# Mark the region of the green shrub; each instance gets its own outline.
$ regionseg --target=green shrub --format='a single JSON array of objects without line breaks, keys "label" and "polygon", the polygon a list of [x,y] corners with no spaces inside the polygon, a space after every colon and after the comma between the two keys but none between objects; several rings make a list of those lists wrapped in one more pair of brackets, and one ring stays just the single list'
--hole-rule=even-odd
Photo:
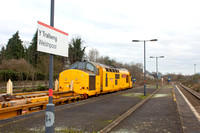
[{"label": "green shrub", "polygon": [[45,80],[46,75],[45,74],[40,72],[36,72],[35,75],[35,80]]},{"label": "green shrub", "polygon": [[0,73],[0,80],[3,81],[8,81],[10,78],[12,81],[16,81],[19,80],[19,72],[8,70],[1,70]]},{"label": "green shrub", "polygon": [[41,85],[40,84],[37,88],[38,91],[44,91],[45,89],[45,87]]},{"label": "green shrub", "polygon": [[60,78],[59,77],[59,73],[54,73],[54,74],[53,78],[56,79]]}]

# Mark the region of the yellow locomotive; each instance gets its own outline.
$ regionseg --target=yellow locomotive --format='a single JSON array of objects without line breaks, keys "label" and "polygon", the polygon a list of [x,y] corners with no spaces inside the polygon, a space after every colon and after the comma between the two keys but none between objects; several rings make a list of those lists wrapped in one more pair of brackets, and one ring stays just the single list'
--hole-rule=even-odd
[{"label": "yellow locomotive", "polygon": [[69,69],[64,71],[59,74],[59,92],[66,91],[72,91],[76,93],[77,94],[84,95],[85,99],[89,96],[116,91],[125,89],[130,88],[132,88],[132,82],[130,73],[128,70],[119,68],[115,68],[95,62],[87,61],[79,61],[72,64],[69,68]]}]

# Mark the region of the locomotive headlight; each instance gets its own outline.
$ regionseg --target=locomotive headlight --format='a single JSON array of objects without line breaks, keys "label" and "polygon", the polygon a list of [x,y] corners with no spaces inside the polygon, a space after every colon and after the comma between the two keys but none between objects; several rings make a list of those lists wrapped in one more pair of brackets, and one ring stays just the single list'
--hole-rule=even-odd
[{"label": "locomotive headlight", "polygon": [[67,81],[67,78],[65,78],[65,81]]}]

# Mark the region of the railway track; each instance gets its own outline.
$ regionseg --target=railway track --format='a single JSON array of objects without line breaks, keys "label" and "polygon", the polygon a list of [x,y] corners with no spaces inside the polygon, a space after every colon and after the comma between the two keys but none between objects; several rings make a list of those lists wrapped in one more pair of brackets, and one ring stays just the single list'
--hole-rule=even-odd
[{"label": "railway track", "polygon": [[[20,105],[17,106],[17,105],[10,107],[6,107],[6,106],[14,104],[16,104],[15,101],[12,101],[0,102],[0,120],[3,119],[26,114],[39,111],[45,109],[48,102],[48,93],[47,91],[43,93],[39,93],[38,91],[38,94],[36,92],[33,94],[32,93],[25,95],[22,96],[27,98],[25,99],[20,101]],[[57,106],[78,101],[82,101],[83,99],[83,102],[75,104],[71,105],[73,106],[68,106],[71,108],[76,106],[80,104],[83,104],[96,101],[105,99],[112,96],[122,94],[131,91],[131,89],[127,89],[125,90],[119,91],[119,93],[114,92],[102,94],[100,95],[106,95],[102,97],[101,96],[99,97],[94,96],[89,98],[89,99],[84,100],[83,96],[78,95],[68,94],[70,96],[64,97],[63,98],[61,93],[57,94],[58,93],[54,92],[55,97],[59,97],[58,98],[53,100],[53,103]],[[35,95],[43,95],[42,96],[46,99],[42,100],[41,99],[41,97],[35,97]],[[22,97],[20,92],[19,94],[15,94],[19,99]],[[24,111],[23,110],[25,109],[29,111],[24,113],[23,113]],[[13,114],[10,115],[10,113],[14,112],[14,111],[17,113]],[[61,108],[55,109],[58,110],[62,110],[62,106]],[[36,99],[32,104],[31,100],[33,100]],[[34,95],[35,98],[32,98],[32,95]],[[30,99],[30,100],[28,98],[29,95]],[[41,101],[38,101],[39,98]],[[27,101],[29,101],[28,103],[27,105]],[[1,108],[1,106],[3,107],[5,108]],[[21,113],[18,112],[20,111]],[[19,101],[18,99],[17,101]],[[64,94],[65,96],[65,93]]]},{"label": "railway track", "polygon": [[185,86],[180,83],[174,82],[174,85],[177,85],[179,89],[184,95],[191,104],[200,115],[200,93],[196,92],[193,90]]}]

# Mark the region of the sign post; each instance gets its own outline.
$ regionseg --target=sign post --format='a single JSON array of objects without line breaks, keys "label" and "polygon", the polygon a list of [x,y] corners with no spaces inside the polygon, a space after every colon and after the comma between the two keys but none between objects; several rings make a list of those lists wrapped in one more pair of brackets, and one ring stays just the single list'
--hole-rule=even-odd
[{"label": "sign post", "polygon": [[134,85],[135,81],[136,83],[136,78],[134,76],[132,80]]},{"label": "sign post", "polygon": [[171,80],[171,77],[168,77],[168,85]]},{"label": "sign post", "polygon": [[54,114],[55,106],[53,103],[53,54],[67,57],[68,55],[68,34],[55,28],[54,27],[54,0],[51,0],[51,13],[50,26],[48,25],[38,21],[38,34],[37,47],[37,51],[48,53],[49,53],[49,102],[46,106],[45,126],[45,132],[48,133],[54,133],[54,128],[55,116]]},{"label": "sign post", "polygon": [[[55,117],[54,113],[55,109],[55,105],[53,103],[53,96],[52,98],[53,94],[53,54],[50,54],[49,57],[49,102],[46,106],[46,110],[45,125],[45,132],[48,133],[54,133],[54,125]],[[51,6],[50,21],[50,26],[54,27],[54,0],[51,0]],[[38,30],[39,32],[39,29]]]}]

